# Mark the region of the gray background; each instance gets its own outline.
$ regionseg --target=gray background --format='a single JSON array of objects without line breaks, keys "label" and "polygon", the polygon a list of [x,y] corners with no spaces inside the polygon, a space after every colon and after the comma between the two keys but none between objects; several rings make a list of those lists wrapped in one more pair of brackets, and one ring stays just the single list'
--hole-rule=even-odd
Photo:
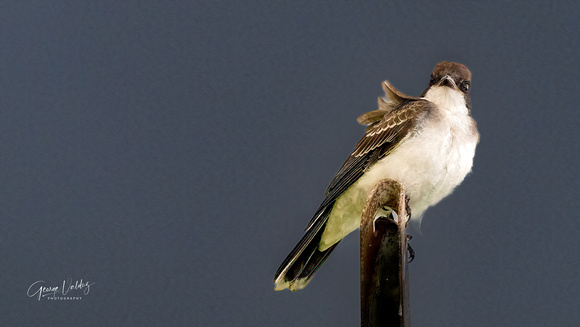
[{"label": "gray background", "polygon": [[[421,231],[411,242],[418,255],[410,269],[413,326],[580,326],[578,211],[578,130],[579,4],[575,3],[531,1],[500,3],[369,1],[352,2],[234,1],[14,1],[0,4],[0,245],[1,265],[0,326],[358,326],[359,318],[358,234],[348,236],[305,290],[297,293],[272,291],[275,270],[300,237],[332,177],[364,132],[354,118],[375,108],[381,80],[388,79],[405,94],[418,95],[427,84],[430,71],[439,60],[464,62],[473,72],[472,111],[482,134],[472,173],[453,195],[426,213]],[[39,279],[56,286],[68,277],[96,283],[81,301],[41,301],[25,296],[29,285]]]}]

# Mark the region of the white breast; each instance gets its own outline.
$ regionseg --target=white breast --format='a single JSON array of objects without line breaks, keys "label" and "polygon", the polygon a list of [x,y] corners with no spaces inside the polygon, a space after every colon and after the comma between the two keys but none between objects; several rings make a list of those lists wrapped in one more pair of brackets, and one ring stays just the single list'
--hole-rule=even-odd
[{"label": "white breast", "polygon": [[410,197],[410,205],[413,219],[419,221],[427,208],[437,203],[452,192],[471,170],[476,145],[478,141],[478,134],[474,130],[474,123],[468,113],[462,93],[447,87],[432,87],[424,97],[437,106],[437,111],[428,116],[417,133],[407,137],[395,151],[380,160],[343,194],[338,198],[330,216],[319,247],[321,251],[337,242],[360,226],[360,217],[366,197],[379,180],[388,178],[398,180],[404,185],[406,192]]}]

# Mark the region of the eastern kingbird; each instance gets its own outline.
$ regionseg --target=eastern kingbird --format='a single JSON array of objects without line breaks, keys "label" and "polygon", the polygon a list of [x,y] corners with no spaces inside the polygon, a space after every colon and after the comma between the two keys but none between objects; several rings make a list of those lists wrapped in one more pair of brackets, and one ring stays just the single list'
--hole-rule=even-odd
[{"label": "eastern kingbird", "polygon": [[357,120],[361,125],[368,125],[365,134],[329,185],[322,203],[307,227],[304,236],[284,261],[274,276],[275,290],[289,289],[295,291],[304,288],[323,262],[345,236],[359,227],[363,208],[367,197],[378,181],[389,178],[401,182],[410,198],[409,205],[414,220],[420,221],[426,209],[434,205],[451,193],[456,186],[460,184],[472,168],[475,149],[479,139],[476,123],[470,114],[471,72],[462,64],[444,61],[437,64],[431,74],[429,84],[420,97],[411,97],[400,92],[387,81],[383,82],[385,97],[379,97],[378,109],[361,115]]}]

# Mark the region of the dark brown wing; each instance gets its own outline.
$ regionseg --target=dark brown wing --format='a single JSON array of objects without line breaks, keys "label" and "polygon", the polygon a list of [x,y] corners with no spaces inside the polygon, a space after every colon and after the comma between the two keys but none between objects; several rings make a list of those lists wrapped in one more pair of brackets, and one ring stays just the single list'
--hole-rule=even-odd
[{"label": "dark brown wing", "polygon": [[399,145],[407,136],[412,134],[418,126],[418,122],[433,108],[431,102],[421,99],[403,99],[396,108],[384,115],[383,118],[367,127],[365,135],[358,143],[355,149],[332,180],[327,190],[323,201],[316,213],[308,225],[306,229],[310,229],[314,225],[319,226],[325,222],[329,215],[328,207],[333,205],[337,198],[362,176],[362,174],[381,158],[387,155]]},{"label": "dark brown wing", "polygon": [[[406,136],[411,129],[414,128],[418,119],[432,104],[426,100],[406,100],[401,103],[399,107],[383,117],[379,122],[372,124],[367,127],[366,132],[362,139],[360,140],[351,156],[359,157],[378,148],[382,147],[386,144],[395,145],[399,142],[392,142],[396,140],[401,140],[400,135]],[[386,152],[381,155],[388,154]]]}]

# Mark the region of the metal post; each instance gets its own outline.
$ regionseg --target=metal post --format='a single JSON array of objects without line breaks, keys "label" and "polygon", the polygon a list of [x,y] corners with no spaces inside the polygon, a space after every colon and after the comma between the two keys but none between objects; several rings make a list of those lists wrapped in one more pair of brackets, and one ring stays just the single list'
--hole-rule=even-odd
[{"label": "metal post", "polygon": [[[361,327],[391,326],[410,327],[410,311],[409,302],[407,237],[405,231],[405,227],[407,220],[407,204],[403,186],[395,180],[386,179],[379,182],[368,196],[362,216],[360,229],[361,273]],[[374,218],[381,207],[388,207],[397,213],[398,221],[386,217]]]}]

